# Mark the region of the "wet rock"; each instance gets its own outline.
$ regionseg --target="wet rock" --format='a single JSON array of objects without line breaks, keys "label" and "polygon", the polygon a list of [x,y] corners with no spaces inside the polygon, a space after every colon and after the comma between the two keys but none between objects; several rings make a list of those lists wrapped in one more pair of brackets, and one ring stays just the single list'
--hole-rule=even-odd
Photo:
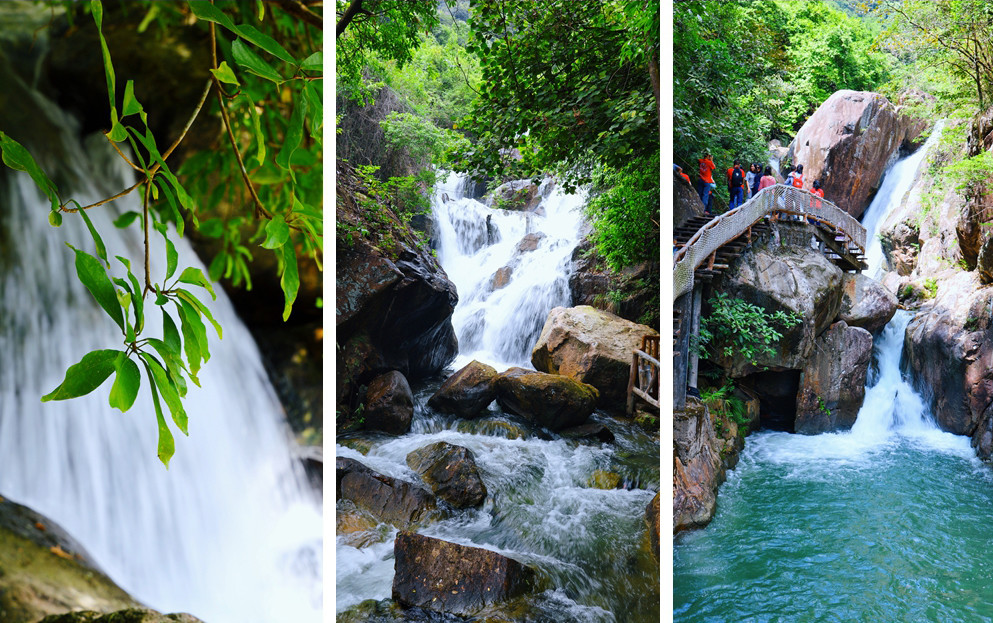
[{"label": "wet rock", "polygon": [[545,233],[541,232],[532,233],[526,234],[517,245],[516,249],[517,255],[535,251],[541,241],[547,237]]},{"label": "wet rock", "polygon": [[405,377],[397,371],[392,371],[377,377],[370,383],[366,394],[365,409],[365,429],[376,430],[398,435],[409,431],[413,413],[413,395]]},{"label": "wet rock", "polygon": [[873,334],[878,334],[892,318],[896,311],[898,302],[896,296],[880,283],[860,273],[856,274],[845,274],[842,287],[842,303],[838,319],[844,321],[851,327],[861,327]]},{"label": "wet rock", "polygon": [[356,460],[343,457],[336,457],[337,499],[350,500],[358,507],[369,512],[380,521],[391,524],[399,528],[404,529],[427,519],[436,508],[435,496],[413,483],[401,481],[376,472]]},{"label": "wet rock", "polygon": [[464,418],[473,418],[483,415],[496,396],[496,389],[494,383],[497,373],[494,368],[476,361],[472,361],[445,381],[428,401],[428,406],[440,412],[452,414]]},{"label": "wet rock", "polygon": [[595,408],[599,395],[598,389],[565,376],[532,371],[521,368],[511,368],[496,377],[497,399],[502,408],[510,412],[521,416],[552,431],[557,431],[584,423]]},{"label": "wet rock", "polygon": [[721,460],[715,448],[717,440],[708,410],[698,399],[690,397],[687,401],[685,410],[673,412],[673,440],[674,460],[673,483],[673,518],[674,532],[706,526],[710,521],[716,509],[717,489],[723,478]]},{"label": "wet rock", "polygon": [[814,351],[803,371],[800,392],[797,399],[797,413],[794,429],[797,434],[818,434],[829,431],[850,429],[854,423],[864,400],[866,375],[871,358],[873,342],[871,334],[864,328],[848,326],[843,320],[818,337]]},{"label": "wet rock", "polygon": [[776,370],[800,370],[813,351],[815,340],[837,317],[842,305],[842,271],[817,251],[800,247],[766,247],[751,249],[725,274],[721,290],[730,296],[760,307],[773,314],[778,311],[799,314],[803,322],[784,331],[773,356],[759,355],[754,365],[739,355],[729,357],[719,356],[716,361],[734,377],[742,377],[764,368]]},{"label": "wet rock", "polygon": [[826,198],[857,218],[861,216],[879,186],[883,172],[902,146],[909,146],[928,125],[923,122],[906,116],[883,96],[877,93],[842,90],[831,95],[803,125],[790,145],[788,155],[792,163],[804,165],[804,187],[809,190],[814,180],[821,180]]},{"label": "wet rock", "polygon": [[602,407],[620,410],[625,409],[632,353],[641,347],[643,337],[659,335],[653,328],[632,322],[590,306],[579,306],[571,308],[555,307],[549,314],[531,356],[532,365],[539,371],[563,375],[593,386],[600,392]]},{"label": "wet rock", "polygon": [[619,474],[602,470],[595,470],[587,482],[587,486],[591,488],[606,490],[618,489],[623,488],[623,482]]},{"label": "wet rock", "polygon": [[0,619],[7,623],[35,623],[44,616],[64,613],[68,610],[90,609],[99,614],[140,605],[101,571],[83,547],[55,522],[25,506],[0,497]]},{"label": "wet rock", "polygon": [[536,584],[536,574],[532,569],[514,560],[492,551],[457,544],[408,532],[402,532],[397,535],[394,546],[395,574],[392,590],[393,599],[406,607],[416,607],[457,614],[472,614],[491,604],[533,591]]},{"label": "wet rock", "polygon": [[438,442],[409,453],[406,458],[407,465],[413,470],[429,485],[436,496],[446,501],[456,508],[467,508],[481,505],[488,494],[480,475],[472,452],[467,448],[443,442]]},{"label": "wet rock", "polygon": [[579,426],[568,428],[558,432],[563,438],[594,442],[609,443],[614,442],[615,436],[608,427],[602,424],[594,422],[589,422]]},{"label": "wet rock", "polygon": [[646,522],[648,526],[649,534],[652,550],[656,559],[659,559],[660,553],[660,493],[658,491],[646,508]]},{"label": "wet rock", "polygon": [[542,199],[538,186],[530,180],[515,180],[503,184],[493,191],[485,202],[487,206],[507,210],[532,212],[538,207]]},{"label": "wet rock", "polygon": [[993,236],[983,243],[978,254],[977,264],[976,268],[981,283],[985,285],[993,283]]},{"label": "wet rock", "polygon": [[93,611],[80,611],[46,617],[37,623],[203,623],[200,619],[185,613],[163,614],[147,608],[132,608],[106,614]]},{"label": "wet rock", "polygon": [[506,287],[509,283],[514,270],[510,267],[506,266],[497,270],[491,278],[490,286],[492,290],[497,290]]}]

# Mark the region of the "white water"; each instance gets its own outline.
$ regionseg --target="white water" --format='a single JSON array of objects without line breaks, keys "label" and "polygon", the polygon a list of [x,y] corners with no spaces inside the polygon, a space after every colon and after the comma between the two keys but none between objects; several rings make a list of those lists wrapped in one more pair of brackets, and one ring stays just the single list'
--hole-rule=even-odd
[{"label": "white water", "polygon": [[[60,524],[88,550],[97,565],[135,598],[162,612],[187,611],[210,623],[320,621],[322,605],[322,502],[309,490],[291,452],[282,410],[262,366],[256,345],[218,285],[216,303],[204,298],[225,332],[223,341],[210,333],[210,360],[200,372],[201,390],[191,384],[186,406],[189,417],[189,438],[174,429],[176,452],[168,470],[156,458],[156,419],[144,380],[137,403],[125,415],[108,407],[109,382],[88,396],[70,401],[40,403],[40,397],[61,383],[66,369],[91,349],[123,347],[123,336],[76,278],[72,252],[62,241],[92,252],[94,246],[79,216],[67,214],[59,230],[47,224],[49,207],[26,174],[7,172],[8,184],[1,184],[0,248],[0,494],[31,507]],[[38,105],[63,128],[58,176],[76,179],[71,195],[83,205],[111,195],[133,183],[132,174],[101,137],[91,137],[85,150],[75,142],[71,121],[41,101]],[[91,210],[91,217],[106,244],[109,254],[141,258],[142,241],[135,227],[121,231],[110,223],[118,212],[140,209],[137,192],[106,207]],[[175,237],[180,265],[204,268],[186,241]],[[153,233],[152,272],[161,277],[165,255],[160,236]],[[161,317],[147,299],[147,335],[160,335]],[[132,262],[140,279],[141,261]],[[123,276],[114,259],[113,275]]]},{"label": "white water", "polygon": [[[492,365],[499,371],[512,366],[530,367],[530,354],[550,309],[571,304],[568,283],[572,253],[579,241],[584,194],[566,195],[547,178],[538,191],[544,198],[539,207],[546,216],[491,208],[462,194],[463,179],[453,172],[437,189],[433,201],[433,210],[440,234],[439,261],[456,287],[460,300],[451,319],[459,341],[460,353],[452,367],[458,369],[473,359]],[[534,251],[520,252],[516,249],[526,234],[545,234]],[[493,276],[504,266],[512,271],[506,287],[493,289]]]},{"label": "white water", "polygon": [[925,143],[912,154],[896,162],[885,174],[880,188],[863,217],[862,222],[867,231],[868,247],[866,257],[868,268],[865,273],[872,278],[877,278],[882,274],[884,258],[881,243],[878,235],[880,225],[885,222],[887,216],[904,202],[922,162],[930,147],[940,137],[946,121],[939,120]]}]

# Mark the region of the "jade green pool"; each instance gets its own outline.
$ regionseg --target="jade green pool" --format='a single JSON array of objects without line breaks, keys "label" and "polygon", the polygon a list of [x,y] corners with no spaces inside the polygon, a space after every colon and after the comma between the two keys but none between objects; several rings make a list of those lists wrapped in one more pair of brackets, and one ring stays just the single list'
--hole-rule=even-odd
[{"label": "jade green pool", "polygon": [[993,475],[990,468],[976,459],[967,439],[922,426],[867,438],[851,432],[807,437],[778,433],[761,433],[749,437],[741,462],[720,490],[716,516],[708,528],[676,537],[674,546],[673,592],[674,621],[993,621]]}]

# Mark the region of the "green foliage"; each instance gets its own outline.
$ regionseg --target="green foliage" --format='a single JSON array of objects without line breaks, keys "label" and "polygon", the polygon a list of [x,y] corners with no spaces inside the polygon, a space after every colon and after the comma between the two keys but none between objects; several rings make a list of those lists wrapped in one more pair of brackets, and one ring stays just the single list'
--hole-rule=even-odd
[{"label": "green foliage", "polygon": [[659,154],[655,153],[631,162],[618,170],[603,164],[595,173],[592,195],[585,208],[586,214],[594,228],[592,238],[600,255],[604,258],[611,269],[619,272],[623,267],[646,261],[659,261],[659,247],[658,243],[660,211],[658,170],[660,165]]},{"label": "green foliage", "polygon": [[[119,100],[115,67],[102,30],[104,6],[97,0],[71,10],[89,11],[97,28],[110,108],[108,140],[128,144],[133,155],[127,162],[138,174],[138,182],[114,197],[85,206],[60,196],[57,188],[26,150],[7,135],[0,133],[3,162],[13,169],[27,172],[52,203],[51,224],[58,228],[65,214],[80,216],[94,242],[95,255],[74,247],[76,276],[120,330],[125,348],[93,350],[67,369],[63,382],[41,400],[65,400],[88,394],[115,374],[109,398],[110,406],[126,412],[135,402],[143,368],[155,409],[159,435],[158,456],[167,467],[176,446],[162,407],[163,401],[176,428],[188,435],[188,418],[183,405],[189,381],[199,386],[197,373],[210,357],[206,320],[221,339],[222,329],[201,297],[182,285],[195,286],[215,298],[212,283],[197,267],[181,267],[168,222],[181,237],[189,224],[205,236],[225,239],[209,270],[212,278],[248,276],[244,227],[256,226],[249,236],[276,255],[285,299],[284,320],[288,317],[299,287],[297,249],[312,255],[319,268],[322,249],[322,208],[321,153],[323,104],[315,82],[322,79],[321,51],[312,49],[314,36],[320,46],[320,32],[277,10],[263,23],[254,3],[191,1],[185,4],[157,4],[138,28],[141,33],[154,21],[165,30],[186,25],[211,33],[226,60],[209,68],[213,78],[204,91],[202,103],[191,114],[187,130],[202,109],[215,106],[227,130],[231,149],[202,152],[189,158],[178,173],[166,162],[185,136],[163,150],[148,126],[146,111],[135,95],[134,80],[126,80],[123,95]],[[104,245],[87,212],[138,189],[143,201],[142,213],[128,212],[114,221],[117,227],[140,226],[145,235],[144,284],[133,271],[131,259],[119,256],[111,265]],[[153,278],[146,245],[152,229],[164,238],[166,253],[164,271]],[[162,310],[162,337],[147,336],[145,319],[153,303]],[[231,214],[199,222],[199,213],[220,210],[223,204]],[[248,151],[237,143],[251,136]],[[233,206],[250,206],[248,215]]]},{"label": "green foliage", "polygon": [[932,299],[936,297],[938,285],[936,279],[932,277],[925,280],[923,285],[925,292],[925,298]]},{"label": "green foliage", "polygon": [[799,314],[780,311],[770,313],[758,306],[730,297],[725,293],[717,293],[709,302],[711,313],[702,319],[698,345],[701,357],[708,358],[711,348],[725,357],[740,356],[754,365],[762,358],[774,356],[776,352],[774,347],[782,337],[784,332],[802,322],[802,318]]},{"label": "green foliage", "polygon": [[701,401],[707,406],[709,410],[721,418],[725,418],[741,426],[749,423],[746,404],[743,400],[734,394],[735,385],[729,380],[722,386],[701,389],[700,394]]}]

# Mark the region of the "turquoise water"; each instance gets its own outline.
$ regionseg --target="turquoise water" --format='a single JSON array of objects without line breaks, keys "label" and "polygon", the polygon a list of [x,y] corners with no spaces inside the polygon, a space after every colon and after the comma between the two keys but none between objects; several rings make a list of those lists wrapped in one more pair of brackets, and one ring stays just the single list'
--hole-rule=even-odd
[{"label": "turquoise water", "polygon": [[717,514],[708,528],[676,538],[674,546],[674,621],[993,621],[993,561],[992,557],[993,473],[976,458],[966,439],[922,427],[909,433],[895,432],[885,439],[866,442],[849,433],[805,437],[779,433],[761,433],[750,437],[741,461],[719,493]]}]

